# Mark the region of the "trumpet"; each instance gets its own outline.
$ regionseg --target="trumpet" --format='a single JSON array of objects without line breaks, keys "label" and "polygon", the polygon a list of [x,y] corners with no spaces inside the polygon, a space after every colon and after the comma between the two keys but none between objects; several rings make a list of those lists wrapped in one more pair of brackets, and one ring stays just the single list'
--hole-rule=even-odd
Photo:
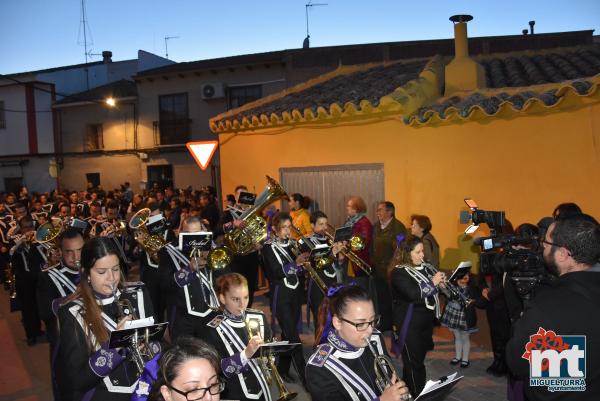
[{"label": "trumpet", "polygon": [[383,393],[386,387],[392,384],[392,377],[400,378],[396,370],[390,357],[386,355],[377,353],[377,352],[372,342],[365,338],[369,349],[373,355],[374,359],[375,383],[380,392]]},{"label": "trumpet", "polygon": [[127,230],[127,225],[122,221],[118,220],[116,223],[112,223],[106,222],[101,223],[102,231],[96,236],[121,236],[125,234]]},{"label": "trumpet", "polygon": [[[263,356],[258,358],[258,363],[262,373],[264,375],[265,379],[269,385],[275,380],[275,383],[278,389],[279,395],[276,401],[288,401],[297,397],[297,393],[288,391],[277,369],[274,356],[270,355],[271,356]],[[260,331],[260,322],[256,319],[244,319],[246,328],[248,335],[248,340],[255,336],[262,338]]]},{"label": "trumpet", "polygon": [[[146,326],[144,334],[140,335],[136,329],[130,338],[130,342],[127,347],[129,351],[130,358],[134,363],[139,375],[143,373],[146,362],[152,359],[154,355],[149,344],[150,333],[148,328]],[[118,319],[119,321],[125,317],[131,316],[133,321],[138,319],[130,299],[120,297],[123,293],[117,295],[117,283],[112,288],[118,312]]]},{"label": "trumpet", "polygon": [[[315,266],[313,267],[311,260],[307,261],[302,264],[305,270],[307,271],[314,282],[325,295],[328,291],[328,287],[316,271],[324,269],[333,263],[334,260],[330,253],[330,255],[317,258],[314,260]],[[304,238],[300,230],[292,224],[291,228],[300,236],[300,240],[289,239],[292,252],[296,257],[302,253],[301,244],[303,243],[311,247],[311,244],[309,239]]]},{"label": "trumpet", "polygon": [[[460,305],[466,308],[472,305],[475,301],[464,294],[460,289],[458,285],[452,283],[445,278],[444,278],[443,282],[448,293],[450,299],[457,301]],[[439,269],[429,263],[423,262],[422,265],[429,273],[432,276],[439,272]]]},{"label": "trumpet", "polygon": [[[372,267],[360,258],[356,253],[363,250],[366,245],[365,241],[362,237],[358,236],[352,236],[349,241],[349,246],[341,250],[340,252],[344,257],[348,258],[353,265],[358,267],[369,276],[372,274]],[[325,234],[329,241],[332,246],[334,242],[334,237],[328,230],[334,230],[336,229],[328,223],[328,229],[324,231]]]}]

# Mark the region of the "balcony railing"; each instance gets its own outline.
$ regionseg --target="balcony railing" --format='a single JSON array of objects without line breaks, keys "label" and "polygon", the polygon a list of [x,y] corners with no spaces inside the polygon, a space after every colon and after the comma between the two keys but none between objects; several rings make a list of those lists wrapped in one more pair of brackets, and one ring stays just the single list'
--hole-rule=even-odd
[{"label": "balcony railing", "polygon": [[171,120],[153,121],[153,132],[154,144],[155,146],[184,144],[189,141],[191,123],[191,119],[181,119],[177,120]]}]

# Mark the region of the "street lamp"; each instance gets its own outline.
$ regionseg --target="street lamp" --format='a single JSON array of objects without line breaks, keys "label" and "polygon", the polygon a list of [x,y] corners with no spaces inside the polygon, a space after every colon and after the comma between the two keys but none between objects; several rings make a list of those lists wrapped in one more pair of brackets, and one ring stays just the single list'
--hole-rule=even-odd
[{"label": "street lamp", "polygon": [[112,97],[110,97],[105,100],[106,104],[110,107],[115,107],[116,105],[116,100]]}]

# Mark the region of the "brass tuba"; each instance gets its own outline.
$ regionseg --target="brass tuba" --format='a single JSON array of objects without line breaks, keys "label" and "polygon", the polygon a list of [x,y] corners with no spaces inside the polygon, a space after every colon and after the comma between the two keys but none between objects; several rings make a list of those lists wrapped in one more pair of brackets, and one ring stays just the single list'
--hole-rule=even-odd
[{"label": "brass tuba", "polygon": [[158,252],[160,249],[167,245],[167,241],[164,238],[157,234],[149,234],[146,224],[150,216],[151,210],[148,208],[143,208],[134,214],[129,221],[128,225],[134,232],[134,238],[139,245],[147,252],[154,261],[156,261]]},{"label": "brass tuba", "polygon": [[45,256],[47,260],[52,256],[50,255],[58,252],[58,238],[61,233],[63,229],[62,222],[56,223],[52,220],[46,223],[45,223],[38,228],[35,234],[35,242],[42,245],[45,249]]},{"label": "brass tuba", "polygon": [[[269,385],[275,380],[275,383],[278,389],[279,395],[276,401],[288,401],[297,397],[297,393],[288,391],[277,369],[274,356],[263,356],[258,358],[258,364],[265,379]],[[260,330],[260,322],[256,319],[244,319],[248,336],[248,341],[255,336],[261,337]]]},{"label": "brass tuba", "polygon": [[266,176],[268,182],[266,188],[257,198],[254,205],[241,213],[237,218],[245,223],[226,234],[224,239],[227,247],[231,249],[233,253],[241,255],[246,255],[255,250],[255,245],[265,240],[267,236],[266,222],[261,215],[261,212],[270,204],[286,196],[285,190],[281,187],[277,181],[270,177]]}]

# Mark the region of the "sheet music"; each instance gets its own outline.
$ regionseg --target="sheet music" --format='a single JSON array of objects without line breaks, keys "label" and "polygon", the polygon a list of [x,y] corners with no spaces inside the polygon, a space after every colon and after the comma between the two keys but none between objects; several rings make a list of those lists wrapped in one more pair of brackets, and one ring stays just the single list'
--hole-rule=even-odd
[{"label": "sheet music", "polygon": [[452,374],[437,380],[428,380],[423,390],[415,400],[416,401],[420,399],[426,399],[428,394],[435,392],[435,391],[444,387],[449,386],[463,378],[465,376],[458,376],[458,371]]},{"label": "sheet music", "polygon": [[146,318],[134,320],[126,321],[123,329],[128,329],[141,328],[149,326],[152,326],[154,323],[154,319],[152,316]]}]

